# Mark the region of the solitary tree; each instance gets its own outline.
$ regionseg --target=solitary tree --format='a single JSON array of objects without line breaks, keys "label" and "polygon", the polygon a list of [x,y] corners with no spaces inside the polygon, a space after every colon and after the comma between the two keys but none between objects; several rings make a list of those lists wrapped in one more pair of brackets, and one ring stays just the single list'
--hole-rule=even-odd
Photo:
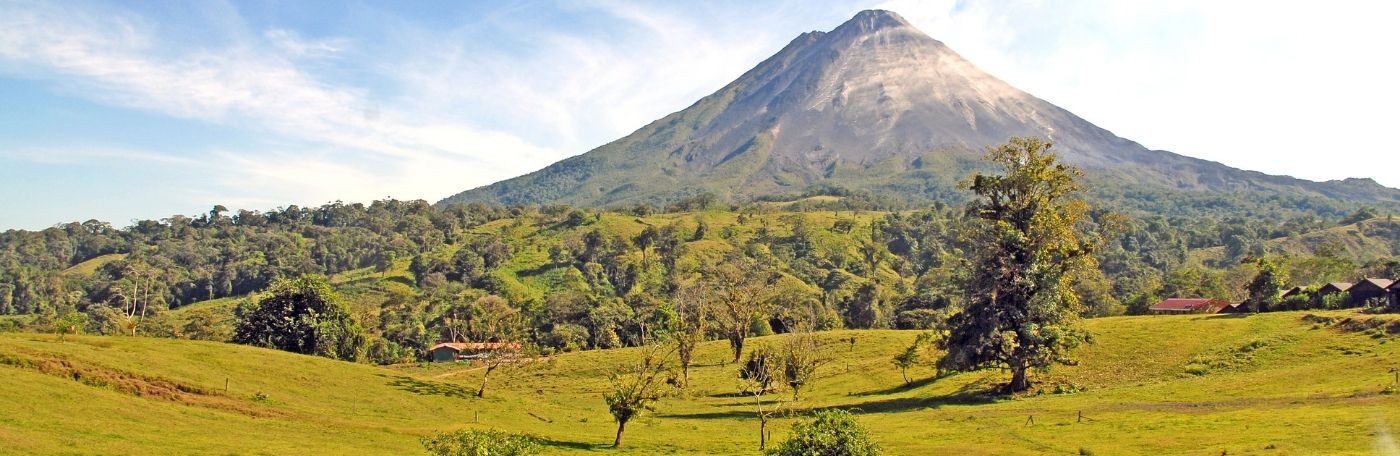
[{"label": "solitary tree", "polygon": [[775,405],[765,410],[764,405],[764,397],[766,393],[770,392],[773,384],[782,378],[782,367],[777,354],[767,346],[762,346],[751,352],[739,370],[740,389],[742,393],[753,397],[756,415],[760,422],[760,450],[765,449],[767,440],[767,422],[778,412],[779,407]]},{"label": "solitary tree", "polygon": [[634,245],[641,251],[642,257],[642,265],[649,265],[649,259],[648,254],[651,247],[657,243],[661,236],[660,230],[653,226],[647,226],[644,230],[632,239]]},{"label": "solitary tree", "polygon": [[967,300],[964,308],[948,320],[948,334],[939,343],[946,351],[938,366],[950,370],[966,370],[1000,366],[1011,370],[1010,392],[1026,390],[1030,385],[1026,371],[1066,361],[1068,352],[1089,336],[1078,324],[1081,305],[1073,286],[1080,270],[1097,266],[1092,256],[1093,246],[1082,237],[1078,227],[1086,219],[1087,204],[1073,197],[1078,188],[1075,181],[1081,172],[1060,163],[1049,151],[1051,144],[1035,138],[1016,138],[992,150],[986,158],[1003,170],[999,175],[975,174],[967,186],[978,196],[966,209],[973,222],[970,227],[971,265],[965,291]]},{"label": "solitary tree", "polygon": [[71,333],[76,334],[82,332],[88,321],[87,315],[81,312],[73,311],[69,311],[54,319],[52,323],[53,328],[59,335],[59,342],[63,342],[67,334]]},{"label": "solitary tree", "polygon": [[675,301],[676,327],[672,337],[682,375],[682,387],[689,388],[689,369],[693,363],[695,351],[699,344],[705,341],[706,335],[709,303],[704,288],[696,285],[688,285],[678,290]]},{"label": "solitary tree", "polygon": [[895,366],[900,369],[901,375],[906,385],[912,385],[912,379],[908,376],[907,371],[910,368],[921,363],[924,346],[930,339],[930,333],[925,333],[919,335],[905,350],[894,357],[892,361]]},{"label": "solitary tree", "polygon": [[239,321],[234,336],[234,342],[271,348],[305,354],[311,354],[344,360],[357,360],[368,339],[363,330],[351,316],[324,278],[315,276],[302,276],[295,279],[282,279],[272,285],[253,309],[239,309]]},{"label": "solitary tree", "polygon": [[733,361],[738,362],[741,358],[745,341],[751,334],[755,317],[766,318],[770,301],[768,297],[769,288],[768,275],[756,261],[741,255],[731,255],[722,263],[706,269],[701,280],[703,291],[713,300],[712,319],[729,342],[733,353]]},{"label": "solitary tree", "polygon": [[795,403],[800,400],[800,393],[803,388],[809,385],[816,376],[818,369],[829,360],[815,335],[806,331],[796,331],[785,336],[779,345],[779,350],[778,354],[781,365],[781,374],[783,382],[788,385],[792,393],[792,399]]},{"label": "solitary tree", "polygon": [[630,420],[647,411],[654,410],[654,404],[667,394],[667,385],[663,377],[667,371],[667,362],[671,353],[659,345],[642,346],[642,357],[636,363],[620,368],[611,375],[609,390],[604,393],[604,398],[618,426],[613,448],[620,447],[626,425]]},{"label": "solitary tree", "polygon": [[510,306],[504,299],[494,295],[489,295],[477,299],[473,304],[471,317],[467,325],[474,339],[487,344],[482,351],[481,361],[484,367],[482,383],[476,395],[483,398],[491,374],[499,368],[527,362],[534,351],[523,343],[524,326],[518,310]]}]

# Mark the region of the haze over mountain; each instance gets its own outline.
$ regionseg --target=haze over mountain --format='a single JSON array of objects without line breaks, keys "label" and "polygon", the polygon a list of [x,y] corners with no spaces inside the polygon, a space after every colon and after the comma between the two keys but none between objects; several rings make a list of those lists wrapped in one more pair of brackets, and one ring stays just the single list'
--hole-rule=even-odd
[{"label": "haze over mountain", "polygon": [[833,186],[913,201],[959,198],[955,184],[977,166],[984,149],[1014,136],[1048,137],[1065,160],[1086,170],[1098,196],[1135,206],[1166,193],[1196,199],[1232,195],[1261,199],[1328,200],[1335,203],[1388,204],[1400,202],[1400,190],[1384,187],[1369,179],[1317,182],[1236,169],[1218,163],[1145,148],[987,74],[893,12],[865,10],[832,31],[803,33],[777,53],[722,89],[621,139],[529,174],[451,196],[442,203],[478,201],[508,204],[564,203],[587,206],[665,202],[708,191],[731,201],[802,192],[816,186]]}]

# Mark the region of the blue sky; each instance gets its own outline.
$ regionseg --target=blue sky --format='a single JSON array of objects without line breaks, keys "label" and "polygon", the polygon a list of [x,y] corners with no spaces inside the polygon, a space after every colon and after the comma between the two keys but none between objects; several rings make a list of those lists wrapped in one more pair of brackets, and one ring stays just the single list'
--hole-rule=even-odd
[{"label": "blue sky", "polygon": [[313,2],[307,1],[187,2],[35,2],[0,0],[0,228],[43,228],[56,223],[95,218],[126,226],[132,220],[202,212],[215,204],[253,209],[394,197],[436,200],[455,192],[521,174],[610,141],[718,89],[804,31],[831,29],[863,8],[893,9],[987,71],[1143,145],[1251,169],[1318,180],[1365,176],[1399,188],[1400,149],[1390,138],[1400,100],[1400,64],[1392,57],[1399,8],[1389,2],[1033,1],[961,1],[947,0],[663,2]]}]

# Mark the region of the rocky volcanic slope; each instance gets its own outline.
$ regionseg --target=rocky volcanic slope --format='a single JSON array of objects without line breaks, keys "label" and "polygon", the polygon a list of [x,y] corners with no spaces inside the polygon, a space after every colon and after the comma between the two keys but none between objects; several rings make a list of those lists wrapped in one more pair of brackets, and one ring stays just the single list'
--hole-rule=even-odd
[{"label": "rocky volcanic slope", "polygon": [[1067,111],[1024,92],[980,70],[939,41],[929,37],[890,11],[865,11],[830,32],[807,32],[735,81],[684,110],[662,118],[621,139],[532,173],[448,197],[443,203],[479,201],[508,204],[562,203],[586,206],[664,202],[707,191],[731,200],[800,192],[818,185],[831,185],[914,201],[961,198],[955,184],[978,165],[984,149],[1015,135],[1048,137],[1065,160],[1086,169],[1099,194],[1131,206],[1173,191],[1197,198],[1204,194],[1232,193],[1261,198],[1378,204],[1400,203],[1400,191],[1381,186],[1368,179],[1316,182],[1237,169],[1168,152],[1150,150],[1096,126]]}]

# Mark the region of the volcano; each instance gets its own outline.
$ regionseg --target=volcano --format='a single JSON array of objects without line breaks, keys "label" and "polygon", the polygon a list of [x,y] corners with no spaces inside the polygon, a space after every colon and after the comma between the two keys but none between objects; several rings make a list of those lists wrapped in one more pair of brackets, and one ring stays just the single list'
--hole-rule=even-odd
[{"label": "volcano", "polygon": [[893,12],[873,10],[861,12],[830,32],[806,32],[733,82],[683,110],[659,119],[620,139],[535,172],[454,195],[441,203],[480,202],[514,205],[558,203],[591,207],[663,203],[706,192],[733,202],[837,188],[911,202],[961,199],[957,183],[983,164],[978,160],[987,148],[1019,135],[1049,139],[1062,159],[1085,170],[1093,195],[1132,207],[1154,208],[1164,199],[1197,201],[1224,198],[1319,200],[1351,204],[1392,204],[1400,201],[1400,190],[1384,187],[1369,179],[1317,182],[1236,169],[1217,163],[1144,147],[1101,128],[1068,111],[1018,89],[981,70],[941,42],[927,35]]}]

